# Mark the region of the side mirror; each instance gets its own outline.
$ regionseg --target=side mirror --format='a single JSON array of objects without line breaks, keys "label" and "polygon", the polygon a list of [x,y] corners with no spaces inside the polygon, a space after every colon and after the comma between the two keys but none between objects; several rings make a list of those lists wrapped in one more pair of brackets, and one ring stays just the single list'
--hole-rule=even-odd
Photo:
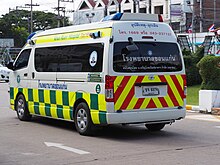
[{"label": "side mirror", "polygon": [[14,70],[14,68],[13,63],[15,62],[11,61],[6,65],[8,69]]}]

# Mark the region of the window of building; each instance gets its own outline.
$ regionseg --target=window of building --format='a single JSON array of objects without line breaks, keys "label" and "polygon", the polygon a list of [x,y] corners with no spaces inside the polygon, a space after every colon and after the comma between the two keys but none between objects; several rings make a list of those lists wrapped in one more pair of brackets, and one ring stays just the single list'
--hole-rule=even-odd
[{"label": "window of building", "polygon": [[130,3],[130,1],[128,0],[126,0],[125,3]]},{"label": "window of building", "polygon": [[89,9],[89,7],[86,3],[85,1],[84,1],[79,9],[79,10],[88,9]]},{"label": "window of building", "polygon": [[102,7],[102,4],[100,2],[97,7]]},{"label": "window of building", "polygon": [[99,43],[94,44],[79,45],[69,46],[50,47],[42,48],[36,48],[35,51],[35,67],[36,71],[41,72],[101,72],[102,70],[103,58],[103,53],[104,45],[100,43]]},{"label": "window of building", "polygon": [[124,10],[124,13],[131,13],[131,10]]},{"label": "window of building", "polygon": [[155,6],[154,9],[154,13],[157,14],[163,14],[163,6]]},{"label": "window of building", "polygon": [[115,14],[117,12],[115,11],[111,11],[109,12],[110,16],[111,14]]},{"label": "window of building", "polygon": [[115,5],[115,2],[113,0],[110,5],[110,6]]},{"label": "window of building", "polygon": [[140,8],[139,11],[139,13],[146,13],[146,8]]}]

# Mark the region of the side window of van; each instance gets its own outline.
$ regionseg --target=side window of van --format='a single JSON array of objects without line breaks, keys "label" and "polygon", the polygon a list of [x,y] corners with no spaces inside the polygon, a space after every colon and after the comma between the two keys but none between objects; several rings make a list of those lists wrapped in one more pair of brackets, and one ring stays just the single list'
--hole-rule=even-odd
[{"label": "side window of van", "polygon": [[78,45],[64,46],[52,47],[36,48],[35,51],[35,67],[36,71],[41,72],[101,72],[102,70],[103,60],[103,56],[104,44],[100,43],[97,43],[93,44],[88,44]]},{"label": "side window of van", "polygon": [[17,70],[27,67],[31,51],[31,49],[26,49],[22,51],[19,56],[14,65],[15,69],[16,70]]}]

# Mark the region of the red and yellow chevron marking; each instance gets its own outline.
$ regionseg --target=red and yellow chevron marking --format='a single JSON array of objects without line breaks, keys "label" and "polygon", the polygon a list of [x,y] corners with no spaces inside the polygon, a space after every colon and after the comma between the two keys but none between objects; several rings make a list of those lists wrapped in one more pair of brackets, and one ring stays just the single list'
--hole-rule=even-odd
[{"label": "red and yellow chevron marking", "polygon": [[[154,77],[154,80],[149,80],[148,76],[118,76],[114,77],[114,96],[115,110],[129,110],[140,109],[157,108],[170,107],[183,106],[184,102],[183,99],[185,98],[184,91],[184,87],[185,75],[158,75]],[[135,95],[135,83],[151,83],[153,82],[166,82],[167,84],[167,95],[164,97],[142,98],[136,98]]]}]

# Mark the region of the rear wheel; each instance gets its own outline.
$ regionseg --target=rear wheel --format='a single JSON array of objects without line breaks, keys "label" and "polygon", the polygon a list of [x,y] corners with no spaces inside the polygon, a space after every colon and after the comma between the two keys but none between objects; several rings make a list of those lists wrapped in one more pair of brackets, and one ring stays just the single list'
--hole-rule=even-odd
[{"label": "rear wheel", "polygon": [[80,133],[78,134],[85,135],[91,135],[92,131],[92,129],[94,126],[92,122],[90,112],[88,107],[86,103],[82,102],[83,103],[78,104],[76,108],[74,118],[75,126],[77,130]]},{"label": "rear wheel", "polygon": [[159,123],[157,124],[147,124],[145,125],[149,131],[155,132],[153,131],[159,131],[164,128],[165,124],[163,123]]},{"label": "rear wheel", "polygon": [[15,109],[17,113],[17,117],[22,121],[27,121],[31,119],[31,116],[28,110],[26,103],[26,101],[23,95],[20,94],[16,100],[16,105]]}]

